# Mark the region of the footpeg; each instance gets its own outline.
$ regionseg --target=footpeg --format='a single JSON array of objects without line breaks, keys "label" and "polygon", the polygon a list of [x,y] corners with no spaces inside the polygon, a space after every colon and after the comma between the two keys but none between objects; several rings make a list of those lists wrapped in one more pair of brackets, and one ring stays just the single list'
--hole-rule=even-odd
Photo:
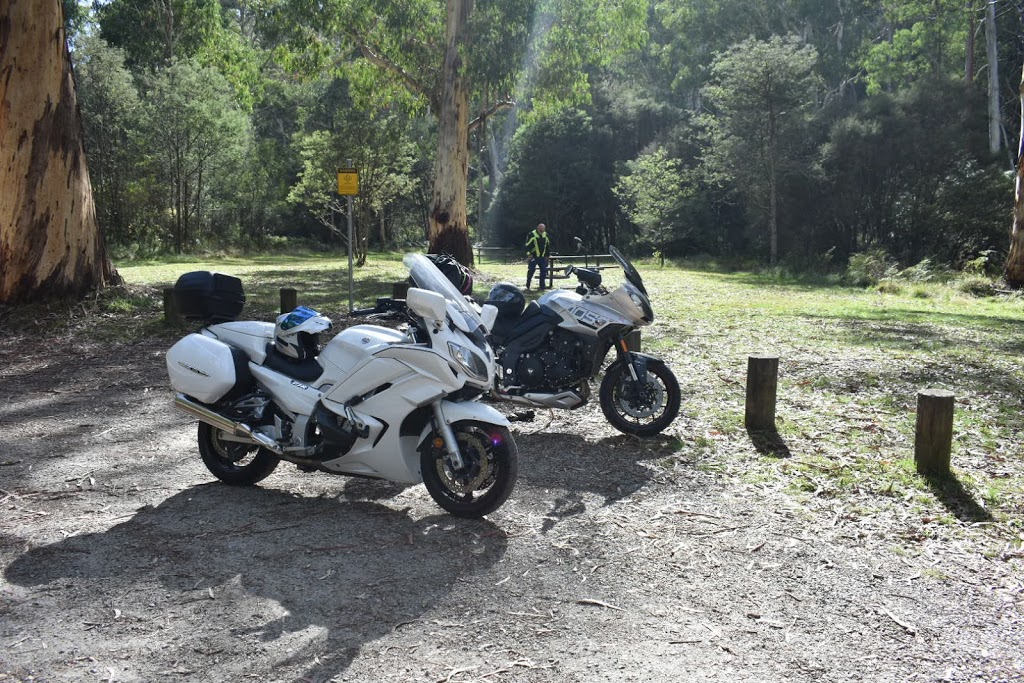
[{"label": "footpeg", "polygon": [[347,405],[345,405],[346,416],[345,417],[345,423],[341,426],[342,430],[350,433],[359,438],[367,438],[369,435],[369,427],[357,417],[353,410]]}]

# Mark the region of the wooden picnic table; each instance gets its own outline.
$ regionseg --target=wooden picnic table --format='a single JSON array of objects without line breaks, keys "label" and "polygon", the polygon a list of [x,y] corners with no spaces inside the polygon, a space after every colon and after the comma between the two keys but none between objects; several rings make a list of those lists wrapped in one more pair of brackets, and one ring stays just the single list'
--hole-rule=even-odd
[{"label": "wooden picnic table", "polygon": [[[619,267],[610,254],[594,254],[572,255],[551,254],[548,259],[548,287],[553,288],[553,279],[567,279],[572,276],[563,273],[565,266],[572,265],[599,271],[605,269]],[[555,270],[560,270],[560,274],[556,275]],[[600,265],[603,259],[606,265]]]}]

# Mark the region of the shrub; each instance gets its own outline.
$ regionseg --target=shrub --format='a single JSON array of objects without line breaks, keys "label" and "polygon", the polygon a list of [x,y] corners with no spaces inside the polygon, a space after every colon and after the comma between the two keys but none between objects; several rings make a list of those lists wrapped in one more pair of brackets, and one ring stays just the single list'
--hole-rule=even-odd
[{"label": "shrub", "polygon": [[846,272],[846,279],[851,285],[864,287],[877,284],[885,279],[895,277],[898,272],[897,265],[883,249],[874,248],[867,251],[853,254],[849,257],[849,262]]},{"label": "shrub", "polygon": [[949,279],[949,271],[940,266],[936,266],[929,258],[924,258],[917,264],[900,271],[899,277],[910,282],[919,283],[942,281]]},{"label": "shrub", "polygon": [[975,274],[964,274],[956,281],[955,286],[957,290],[963,293],[979,297],[984,297],[991,296],[995,293],[996,289],[993,281],[983,275]]},{"label": "shrub", "polygon": [[881,293],[898,295],[902,293],[904,288],[898,281],[887,279],[878,283],[877,290]]},{"label": "shrub", "polygon": [[980,252],[978,256],[965,262],[963,268],[964,273],[980,276],[987,274],[991,266],[992,256],[995,250],[989,249]]}]

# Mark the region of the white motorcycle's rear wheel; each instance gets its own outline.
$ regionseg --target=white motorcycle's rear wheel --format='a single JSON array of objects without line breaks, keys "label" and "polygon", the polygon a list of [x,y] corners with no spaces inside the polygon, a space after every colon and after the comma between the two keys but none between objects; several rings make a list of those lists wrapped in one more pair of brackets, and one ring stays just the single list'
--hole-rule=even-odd
[{"label": "white motorcycle's rear wheel", "polygon": [[254,444],[250,444],[224,440],[225,432],[200,421],[198,431],[198,443],[201,457],[206,466],[220,481],[232,485],[253,485],[264,479],[272,473],[280,461],[278,457],[271,452]]},{"label": "white motorcycle's rear wheel", "polygon": [[421,471],[426,488],[437,504],[448,512],[458,517],[479,518],[499,508],[511,494],[518,476],[518,449],[510,432],[506,427],[463,420],[452,425],[464,464],[458,471],[453,468],[439,435],[432,432],[421,453]]},{"label": "white motorcycle's rear wheel", "polygon": [[671,370],[661,361],[650,360],[647,364],[648,381],[642,384],[633,380],[627,364],[617,361],[608,368],[600,386],[599,395],[602,411],[612,426],[624,433],[642,437],[651,437],[660,433],[671,424],[678,414],[681,402],[681,392],[677,381]]}]

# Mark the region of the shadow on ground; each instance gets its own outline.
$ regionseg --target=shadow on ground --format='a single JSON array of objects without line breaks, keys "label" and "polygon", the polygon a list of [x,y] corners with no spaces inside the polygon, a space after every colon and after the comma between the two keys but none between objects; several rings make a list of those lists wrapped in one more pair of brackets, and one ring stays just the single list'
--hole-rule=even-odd
[{"label": "shadow on ground", "polygon": [[792,456],[791,452],[783,437],[779,434],[777,430],[756,430],[748,429],[747,433],[757,453],[778,458],[787,458]]},{"label": "shadow on ground", "polygon": [[973,496],[953,474],[943,475],[936,475],[925,475],[925,479],[936,497],[950,512],[963,522],[984,522],[993,520],[990,512],[977,502]]},{"label": "shadow on ground", "polygon": [[546,514],[541,531],[548,531],[560,520],[586,512],[587,498],[600,497],[602,506],[607,506],[633,495],[644,487],[657,475],[657,460],[671,458],[676,462],[677,446],[668,436],[644,439],[623,435],[607,437],[594,441],[569,433],[546,431],[538,433],[516,433],[515,437],[520,453],[519,481],[523,484],[552,491],[551,508]]},{"label": "shadow on ground", "polygon": [[[179,652],[223,652],[226,656],[210,660],[209,680],[235,679],[279,666],[304,668],[303,680],[327,680],[345,669],[362,646],[415,619],[451,591],[454,584],[502,559],[508,544],[504,533],[487,520],[462,520],[443,514],[415,520],[405,512],[371,502],[349,502],[332,498],[306,498],[275,489],[230,487],[212,484],[194,487],[169,498],[156,507],[143,507],[129,520],[106,531],[76,536],[23,553],[9,565],[5,578],[13,584],[66,592],[65,625],[98,623],[97,614],[110,614],[111,595],[123,596],[159,580],[165,589],[167,604],[135,605],[134,612],[154,612],[137,621],[155,625],[159,618],[191,621],[175,632],[188,633],[189,642],[174,643]],[[151,674],[180,665],[167,650],[146,663],[154,670],[137,672],[141,680],[152,679]],[[102,624],[104,635],[114,640],[129,633],[133,622],[127,608],[123,619]],[[232,663],[241,670],[218,670]],[[38,631],[44,633],[50,624],[39,624]]]}]

